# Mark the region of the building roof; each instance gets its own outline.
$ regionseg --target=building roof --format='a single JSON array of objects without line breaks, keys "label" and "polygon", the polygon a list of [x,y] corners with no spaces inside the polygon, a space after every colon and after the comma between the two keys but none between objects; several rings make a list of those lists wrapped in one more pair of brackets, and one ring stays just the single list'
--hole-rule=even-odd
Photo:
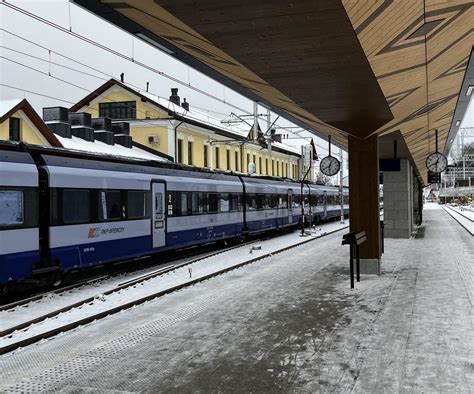
[{"label": "building roof", "polygon": [[42,119],[33,108],[26,99],[16,99],[10,100],[0,101],[0,123],[2,123],[10,117],[15,113],[20,110],[26,115],[46,140],[54,147],[61,147],[61,144],[54,134],[50,131]]},{"label": "building roof", "polygon": [[162,157],[155,153],[151,153],[133,145],[131,149],[118,144],[109,145],[100,141],[89,141],[73,136],[69,138],[58,136],[57,137],[63,147],[70,150],[97,153],[106,155],[147,160],[162,161],[168,161],[166,158]]},{"label": "building roof", "polygon": [[[189,111],[165,98],[164,98],[145,91],[139,90],[127,84],[112,78],[75,104],[70,109],[71,113],[79,111],[84,107],[89,106],[91,102],[102,95],[113,86],[118,86],[131,93],[141,98],[144,102],[148,102],[167,113],[174,118],[183,122],[207,129],[221,136],[228,138],[241,140],[244,142],[248,134],[248,130],[243,128],[231,125],[223,124],[220,119],[212,116],[205,112],[195,108],[190,104]],[[299,149],[280,143],[272,143],[272,147],[277,151],[294,155],[300,156]]]}]

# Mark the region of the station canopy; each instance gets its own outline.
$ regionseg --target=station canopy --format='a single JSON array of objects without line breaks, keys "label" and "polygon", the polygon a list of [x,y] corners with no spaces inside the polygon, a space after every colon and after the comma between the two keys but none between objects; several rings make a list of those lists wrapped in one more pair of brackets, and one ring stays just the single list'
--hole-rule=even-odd
[{"label": "station canopy", "polygon": [[[337,144],[347,146],[348,135],[363,139],[378,133],[382,141],[399,140],[420,175],[426,183],[425,158],[435,148],[434,139],[435,129],[439,130],[439,151],[448,150],[463,114],[462,103],[472,82],[474,67],[471,54],[474,40],[474,2],[465,0],[440,1],[436,0],[395,1],[391,0],[362,1],[354,0],[305,0],[294,2],[235,0],[154,0],[74,0],[77,4],[166,51],[171,55],[236,90],[252,100],[259,101],[298,124],[319,135],[331,135]],[[381,156],[389,156],[383,149],[391,144],[381,144]]]}]

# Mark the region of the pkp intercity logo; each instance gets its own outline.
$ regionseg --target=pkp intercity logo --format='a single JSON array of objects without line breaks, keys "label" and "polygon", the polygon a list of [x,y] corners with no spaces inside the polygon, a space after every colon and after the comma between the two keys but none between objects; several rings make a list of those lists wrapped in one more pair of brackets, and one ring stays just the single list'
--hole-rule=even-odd
[{"label": "pkp intercity logo", "polygon": [[88,234],[88,238],[98,238],[100,236],[101,230],[100,228],[90,228]]}]

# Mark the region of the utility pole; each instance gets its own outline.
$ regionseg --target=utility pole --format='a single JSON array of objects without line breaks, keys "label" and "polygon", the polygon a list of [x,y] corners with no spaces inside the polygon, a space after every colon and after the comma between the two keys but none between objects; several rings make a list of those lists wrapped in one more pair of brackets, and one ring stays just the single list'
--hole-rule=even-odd
[{"label": "utility pole", "polygon": [[344,222],[345,217],[344,212],[344,203],[343,184],[343,171],[344,167],[343,158],[343,152],[341,147],[340,150],[340,160],[341,164],[340,173],[340,200],[341,206],[340,219],[340,223],[343,224]]},{"label": "utility pole", "polygon": [[258,104],[255,100],[254,105],[254,114],[253,112],[254,120],[252,132],[252,137],[251,139],[255,141],[257,139],[258,135]]}]

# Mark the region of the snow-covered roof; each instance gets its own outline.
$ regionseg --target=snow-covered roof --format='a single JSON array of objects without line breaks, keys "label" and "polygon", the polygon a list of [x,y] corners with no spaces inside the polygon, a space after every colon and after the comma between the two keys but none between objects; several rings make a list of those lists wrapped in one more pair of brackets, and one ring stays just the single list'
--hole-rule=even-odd
[{"label": "snow-covered roof", "polygon": [[211,116],[209,112],[204,111],[197,109],[190,104],[190,109],[186,110],[181,106],[174,103],[165,98],[158,96],[146,91],[138,90],[132,86],[126,85],[128,86],[139,94],[148,98],[180,116],[223,130],[236,134],[238,136],[242,137],[247,135],[249,131],[241,127],[222,123],[220,119],[214,116]]},{"label": "snow-covered roof", "polygon": [[106,144],[100,141],[87,141],[77,137],[73,136],[71,138],[67,138],[56,135],[56,136],[63,146],[64,148],[72,150],[102,154],[136,159],[160,161],[168,161],[166,159],[154,154],[148,152],[135,146],[131,148],[127,148],[119,144],[111,145]]},{"label": "snow-covered roof", "polygon": [[11,99],[9,100],[0,100],[0,118],[4,116],[6,114],[13,108],[17,106],[22,100],[23,99]]},{"label": "snow-covered roof", "polygon": [[[97,100],[106,92],[110,89],[117,87],[125,90],[142,98],[149,99],[150,104],[157,106],[164,111],[168,110],[171,113],[185,120],[196,122],[198,126],[202,125],[203,128],[210,127],[222,132],[224,136],[237,139],[243,139],[249,134],[250,128],[247,123],[246,125],[222,123],[223,119],[211,115],[212,111],[208,111],[195,108],[192,103],[189,103],[189,111],[165,98],[137,88],[125,82],[122,82],[112,78],[71,107],[69,111],[74,112],[82,110],[85,106],[90,105],[91,101]],[[299,156],[300,152],[298,149],[283,143],[274,142],[272,145],[280,150],[295,154]]]},{"label": "snow-covered roof", "polygon": [[[238,126],[221,123],[221,120],[201,110],[193,108],[192,104],[191,102],[189,112],[182,107],[164,98],[152,94],[148,92],[138,91],[138,93],[149,98],[154,101],[173,112],[185,118],[186,118],[207,124],[236,135],[236,137],[246,137],[249,132],[248,128],[243,128]],[[300,151],[296,148],[277,141],[273,141],[272,146],[300,155]]]}]

